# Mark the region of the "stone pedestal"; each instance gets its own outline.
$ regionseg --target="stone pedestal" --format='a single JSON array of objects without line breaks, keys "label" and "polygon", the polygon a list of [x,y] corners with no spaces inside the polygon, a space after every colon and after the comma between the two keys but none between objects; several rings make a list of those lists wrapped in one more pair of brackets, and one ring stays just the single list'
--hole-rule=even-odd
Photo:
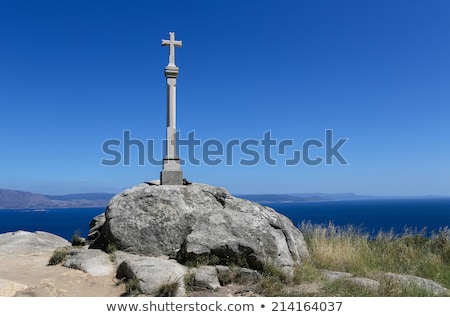
[{"label": "stone pedestal", "polygon": [[179,157],[169,158],[165,157],[163,161],[163,169],[160,174],[161,185],[183,185],[183,173],[180,168],[179,163]]},{"label": "stone pedestal", "polygon": [[162,185],[183,185],[183,172],[180,170],[171,170],[173,171],[162,170],[160,176]]}]

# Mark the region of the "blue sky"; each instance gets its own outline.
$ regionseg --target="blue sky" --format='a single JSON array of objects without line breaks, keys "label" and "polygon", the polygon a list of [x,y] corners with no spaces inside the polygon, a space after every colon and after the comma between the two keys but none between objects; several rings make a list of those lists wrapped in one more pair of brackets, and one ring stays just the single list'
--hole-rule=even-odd
[{"label": "blue sky", "polygon": [[[238,164],[242,154],[233,152],[234,164],[213,166],[189,164],[183,167],[185,177],[192,181],[226,187],[232,193],[354,192],[360,194],[389,195],[450,195],[450,1],[331,1],[48,1],[0,1],[0,187],[50,194],[85,192],[117,192],[142,182],[158,178],[161,167],[149,164],[138,166],[137,147],[131,148],[131,165],[103,166],[100,161],[111,157],[102,152],[102,143],[110,139],[122,139],[124,130],[130,131],[132,139],[159,141],[165,137],[165,79],[163,73],[167,60],[167,47],[161,47],[161,39],[167,39],[169,31],[174,31],[184,46],[176,50],[176,63],[180,70],[177,85],[177,126],[183,139],[192,130],[200,140],[216,139],[225,144],[230,140],[261,140],[268,130],[276,140],[292,140],[294,146],[283,156],[274,156],[277,164],[273,166],[262,161],[252,167]],[[332,129],[334,142],[344,137],[349,139],[339,150],[349,164],[343,166],[334,158],[331,164],[285,166],[284,161],[308,139],[324,141],[326,129]],[[312,148],[311,158],[324,156],[324,148]],[[154,153],[157,158],[162,155],[158,146]],[[180,149],[180,156],[187,155],[185,150]]]}]

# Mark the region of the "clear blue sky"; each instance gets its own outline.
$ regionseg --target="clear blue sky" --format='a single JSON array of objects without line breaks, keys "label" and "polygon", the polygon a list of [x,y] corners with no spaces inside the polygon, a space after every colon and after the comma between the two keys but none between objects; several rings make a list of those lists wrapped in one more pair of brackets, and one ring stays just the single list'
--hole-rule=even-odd
[{"label": "clear blue sky", "polygon": [[[339,151],[349,163],[343,166],[333,158],[333,164],[285,166],[282,156],[275,156],[277,164],[272,166],[262,162],[253,166],[219,164],[182,167],[185,177],[192,181],[226,187],[232,193],[354,192],[360,194],[391,195],[450,195],[450,1],[383,0],[261,1],[57,1],[5,0],[0,2],[0,187],[51,194],[86,192],[118,192],[141,182],[158,178],[161,167],[148,164],[139,167],[137,157],[131,157],[131,166],[103,166],[100,160],[111,157],[102,153],[102,143],[109,139],[122,139],[123,130],[130,130],[132,138],[162,140],[165,136],[165,79],[163,73],[167,60],[167,48],[160,45],[172,30],[184,45],[176,51],[176,64],[181,68],[177,84],[178,127],[183,138],[192,130],[202,140],[217,139],[224,143],[232,139],[261,139],[268,130],[276,140],[293,139],[293,149],[301,150],[303,141],[310,139],[325,140],[325,129],[333,129],[334,143],[340,138],[349,138]],[[311,158],[324,155],[323,148],[310,152]]]}]

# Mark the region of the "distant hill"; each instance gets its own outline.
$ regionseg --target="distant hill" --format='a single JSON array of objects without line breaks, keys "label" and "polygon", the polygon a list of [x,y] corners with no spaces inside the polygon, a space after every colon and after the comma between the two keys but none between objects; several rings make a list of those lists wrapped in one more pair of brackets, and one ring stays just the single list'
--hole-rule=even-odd
[{"label": "distant hill", "polygon": [[69,195],[45,195],[15,190],[5,189],[0,189],[0,209],[11,209],[30,208],[34,209],[39,208],[67,208],[100,207],[106,207],[109,201],[115,194],[101,193],[71,194]]},{"label": "distant hill", "polygon": [[365,200],[388,199],[400,199],[423,198],[450,198],[450,196],[440,195],[409,196],[384,196],[364,195],[360,195],[352,193],[339,193],[335,194],[319,193],[295,193],[291,194],[248,194],[246,195],[242,194],[238,194],[234,195],[234,196],[253,201],[261,204],[268,203],[288,203],[305,202],[322,201]]},{"label": "distant hill", "polygon": [[[89,193],[58,195],[45,195],[22,191],[6,189],[0,189],[0,209],[9,209],[30,208],[34,209],[43,208],[72,208],[95,207],[106,207],[111,199],[115,194],[107,193]],[[350,193],[340,194],[331,194],[317,193],[303,194],[298,193],[294,194],[255,194],[243,195],[237,194],[234,196],[260,203],[276,203],[278,202],[289,203],[312,201],[345,200],[377,198],[373,196],[361,196]]]},{"label": "distant hill", "polygon": [[293,194],[256,194],[240,195],[238,194],[234,196],[241,198],[260,203],[262,203],[285,202],[283,203],[291,202],[318,201],[326,200],[319,196],[312,196],[306,197],[300,196]]},{"label": "distant hill", "polygon": [[[0,209],[14,209],[29,208],[33,209],[48,208],[73,208],[106,207],[111,199],[115,194],[107,193],[87,193],[60,195],[45,195],[22,191],[6,189],[0,189]],[[405,196],[395,196],[390,197],[382,196],[358,195],[353,193],[340,193],[336,194],[318,193],[294,193],[292,194],[235,194],[233,196],[259,203],[287,203],[321,201],[352,200],[375,199],[402,198],[412,198]],[[427,198],[450,197],[448,196],[437,196],[429,195],[422,198]]]},{"label": "distant hill", "polygon": [[236,195],[234,196],[249,200],[260,203],[293,203],[297,202],[318,201],[351,200],[374,199],[386,198],[384,197],[364,195],[359,195],[352,193],[340,193],[336,194],[316,193],[295,193],[293,194],[260,194]]}]

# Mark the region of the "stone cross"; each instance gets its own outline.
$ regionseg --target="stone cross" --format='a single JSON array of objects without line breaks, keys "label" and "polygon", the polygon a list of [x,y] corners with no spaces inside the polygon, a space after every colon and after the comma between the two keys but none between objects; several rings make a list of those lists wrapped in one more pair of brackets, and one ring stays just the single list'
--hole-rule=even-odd
[{"label": "stone cross", "polygon": [[169,60],[168,67],[172,66],[176,67],[175,62],[175,47],[181,47],[182,45],[182,41],[175,41],[175,36],[174,32],[169,32],[169,40],[162,40],[162,46],[169,46]]},{"label": "stone cross", "polygon": [[175,36],[174,32],[169,32],[169,40],[162,40],[162,46],[169,46],[169,61],[164,72],[166,79],[167,100],[166,103],[167,114],[166,131],[166,154],[163,160],[163,168],[160,177],[161,185],[183,185],[183,175],[180,166],[180,161],[176,152],[176,79],[178,75],[178,68],[175,64],[175,47],[182,47],[182,41],[175,41]]}]

